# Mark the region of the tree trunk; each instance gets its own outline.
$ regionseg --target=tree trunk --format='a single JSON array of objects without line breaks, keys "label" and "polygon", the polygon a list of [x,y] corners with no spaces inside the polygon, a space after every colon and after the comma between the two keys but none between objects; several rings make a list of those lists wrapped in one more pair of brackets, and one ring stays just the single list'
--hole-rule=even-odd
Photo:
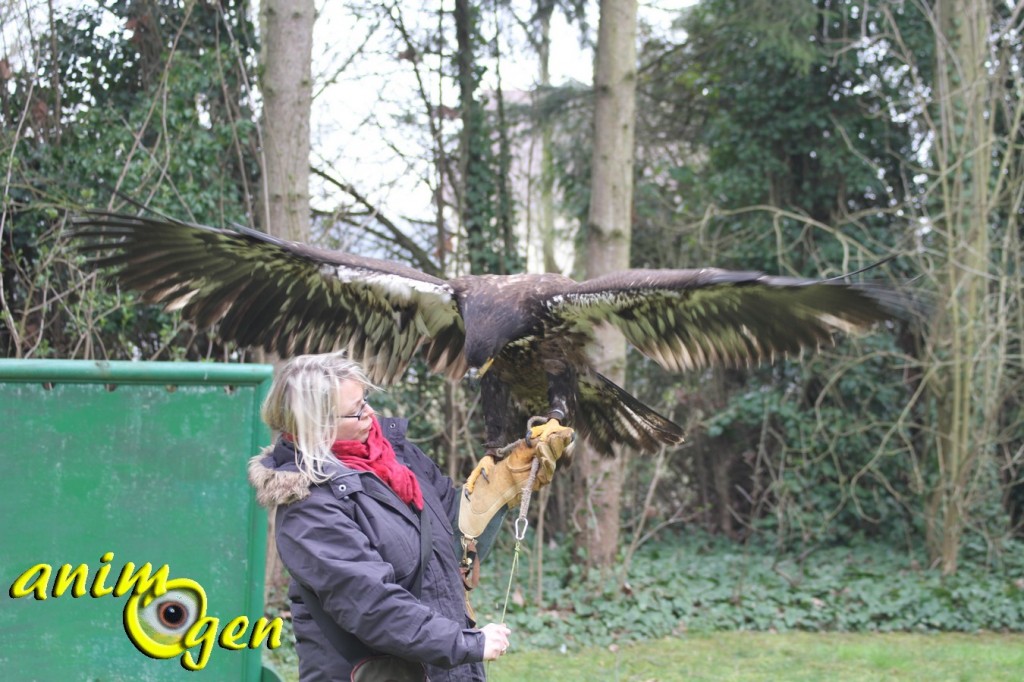
[{"label": "tree trunk", "polygon": [[[933,270],[939,298],[926,341],[927,387],[936,422],[930,445],[935,474],[926,509],[926,538],[931,557],[945,574],[956,572],[963,531],[975,521],[973,512],[986,491],[977,481],[998,450],[1002,431],[1001,414],[1016,390],[1007,378],[1020,364],[1013,332],[1005,315],[1019,305],[1019,275],[1008,282],[1009,263],[999,261],[1020,252],[1019,231],[1003,224],[1020,209],[1006,205],[1002,191],[1020,182],[1020,165],[1006,152],[995,127],[999,109],[1011,136],[1018,134],[1021,117],[1020,100],[1007,109],[999,108],[1008,74],[992,70],[992,64],[1002,64],[1007,55],[994,54],[1000,43],[993,40],[993,7],[983,0],[947,0],[934,3],[933,26],[936,42],[936,70],[933,118],[933,159],[936,175],[933,215],[928,217],[942,261]],[[1003,243],[992,245],[990,231],[1006,230]]]},{"label": "tree trunk", "polygon": [[261,23],[263,40],[261,89],[263,97],[263,133],[264,155],[263,209],[259,218],[266,232],[294,241],[309,241],[309,190],[310,116],[312,92],[311,59],[315,8],[312,0],[265,0],[261,6]]},{"label": "tree trunk", "polygon": [[[263,44],[261,59],[263,107],[262,137],[264,146],[262,207],[256,214],[265,232],[294,241],[308,242],[310,231],[309,183],[310,121],[312,90],[311,61],[315,9],[312,0],[263,0],[260,13]],[[282,597],[288,579],[277,552],[274,536],[274,509],[268,511],[265,600]],[[263,356],[263,362],[276,360]]]},{"label": "tree trunk", "polygon": [[[554,181],[555,173],[552,149],[553,141],[552,124],[549,116],[540,121],[541,135],[540,185],[539,208],[539,230],[541,237],[543,266],[544,272],[561,273],[556,258],[555,212],[554,203]],[[537,18],[540,30],[539,41],[537,45],[539,62],[539,91],[544,97],[551,84],[550,75],[550,29],[555,3],[549,0],[537,3]],[[534,92],[534,97],[538,97],[538,92]]]},{"label": "tree trunk", "polygon": [[491,219],[495,214],[495,206],[491,204],[492,192],[490,172],[487,163],[488,138],[486,133],[483,107],[476,97],[479,79],[476,57],[478,38],[477,22],[479,11],[469,0],[455,0],[454,15],[457,43],[456,65],[459,90],[459,104],[462,127],[459,140],[459,179],[462,189],[456,194],[460,199],[458,210],[461,226],[465,230],[471,274],[496,273]]},{"label": "tree trunk", "polygon": [[[539,229],[542,246],[542,265],[544,272],[560,273],[555,257],[554,212],[554,177],[552,147],[552,127],[549,116],[540,121],[541,133],[539,216]],[[535,106],[538,97],[543,95],[550,85],[550,27],[555,3],[550,0],[543,0],[536,3],[536,14],[540,32],[537,47],[539,67],[539,87],[533,94]],[[544,551],[546,527],[545,522],[550,494],[550,488],[543,488],[539,494],[534,548],[535,564],[535,603],[538,608],[543,607],[544,591]]]},{"label": "tree trunk", "polygon": [[[586,274],[588,278],[629,267],[633,190],[636,76],[636,38],[637,4],[635,0],[601,0],[599,30],[594,79],[595,103],[594,142],[586,253],[587,257]],[[583,526],[589,562],[607,568],[614,560],[619,541],[622,484],[630,453],[623,450],[610,457],[601,457],[591,450],[581,448],[581,467],[586,487],[584,499],[587,513]],[[600,328],[597,335],[597,369],[613,381],[622,385],[625,377],[625,340],[617,330]]]}]

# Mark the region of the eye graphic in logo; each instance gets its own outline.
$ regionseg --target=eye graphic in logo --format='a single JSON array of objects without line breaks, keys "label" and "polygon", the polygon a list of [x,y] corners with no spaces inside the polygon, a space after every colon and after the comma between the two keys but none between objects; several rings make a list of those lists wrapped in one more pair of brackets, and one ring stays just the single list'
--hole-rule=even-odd
[{"label": "eye graphic in logo", "polygon": [[153,658],[164,659],[177,656],[186,651],[185,638],[191,627],[206,615],[206,595],[203,587],[193,580],[183,578],[166,581],[166,593],[157,597],[150,592],[142,595],[133,595],[128,599],[124,611],[124,624],[127,635],[140,651]]}]

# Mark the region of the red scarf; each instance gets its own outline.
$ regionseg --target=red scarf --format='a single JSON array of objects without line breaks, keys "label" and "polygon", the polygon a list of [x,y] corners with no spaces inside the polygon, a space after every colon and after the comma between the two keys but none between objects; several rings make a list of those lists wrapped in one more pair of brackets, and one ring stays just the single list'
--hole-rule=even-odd
[{"label": "red scarf", "polygon": [[366,443],[352,440],[336,440],[332,446],[332,452],[342,463],[351,468],[374,473],[398,495],[406,504],[411,504],[418,510],[423,510],[423,499],[421,489],[415,476],[409,468],[398,461],[391,443],[384,437],[378,419],[374,416]]}]

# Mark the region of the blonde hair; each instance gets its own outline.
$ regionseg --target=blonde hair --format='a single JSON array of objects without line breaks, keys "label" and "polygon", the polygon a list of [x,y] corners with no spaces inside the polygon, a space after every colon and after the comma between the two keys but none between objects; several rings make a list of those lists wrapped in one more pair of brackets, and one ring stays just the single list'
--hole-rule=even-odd
[{"label": "blonde hair", "polygon": [[368,379],[360,365],[347,357],[345,350],[326,354],[296,356],[278,368],[268,394],[262,406],[261,418],[271,430],[292,435],[296,449],[304,455],[296,460],[298,468],[315,482],[326,481],[325,465],[336,459],[331,451],[335,432],[336,397],[339,385],[347,381],[357,381],[367,390],[376,388]]}]

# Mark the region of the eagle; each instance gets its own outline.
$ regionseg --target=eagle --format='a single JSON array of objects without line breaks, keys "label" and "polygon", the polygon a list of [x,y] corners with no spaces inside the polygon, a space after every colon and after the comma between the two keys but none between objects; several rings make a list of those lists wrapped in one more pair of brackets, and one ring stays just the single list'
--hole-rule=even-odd
[{"label": "eagle", "polygon": [[682,442],[683,429],[596,371],[592,355],[598,325],[613,325],[641,353],[673,373],[715,366],[745,366],[831,341],[835,332],[855,330],[892,317],[902,308],[902,296],[889,287],[840,279],[816,280],[719,269],[630,269],[579,281],[557,274],[466,275],[444,280],[395,262],[304,245],[240,226],[228,230],[180,221],[91,211],[76,219],[75,236],[97,267],[111,267],[121,285],[141,292],[142,299],[178,311],[202,329],[216,324],[220,337],[248,347],[260,347],[284,357],[346,349],[377,385],[399,381],[419,353],[431,370],[457,380],[473,369],[479,377],[488,453],[521,436],[526,420],[539,415],[572,426],[598,453],[611,454],[618,445],[645,452]]}]

